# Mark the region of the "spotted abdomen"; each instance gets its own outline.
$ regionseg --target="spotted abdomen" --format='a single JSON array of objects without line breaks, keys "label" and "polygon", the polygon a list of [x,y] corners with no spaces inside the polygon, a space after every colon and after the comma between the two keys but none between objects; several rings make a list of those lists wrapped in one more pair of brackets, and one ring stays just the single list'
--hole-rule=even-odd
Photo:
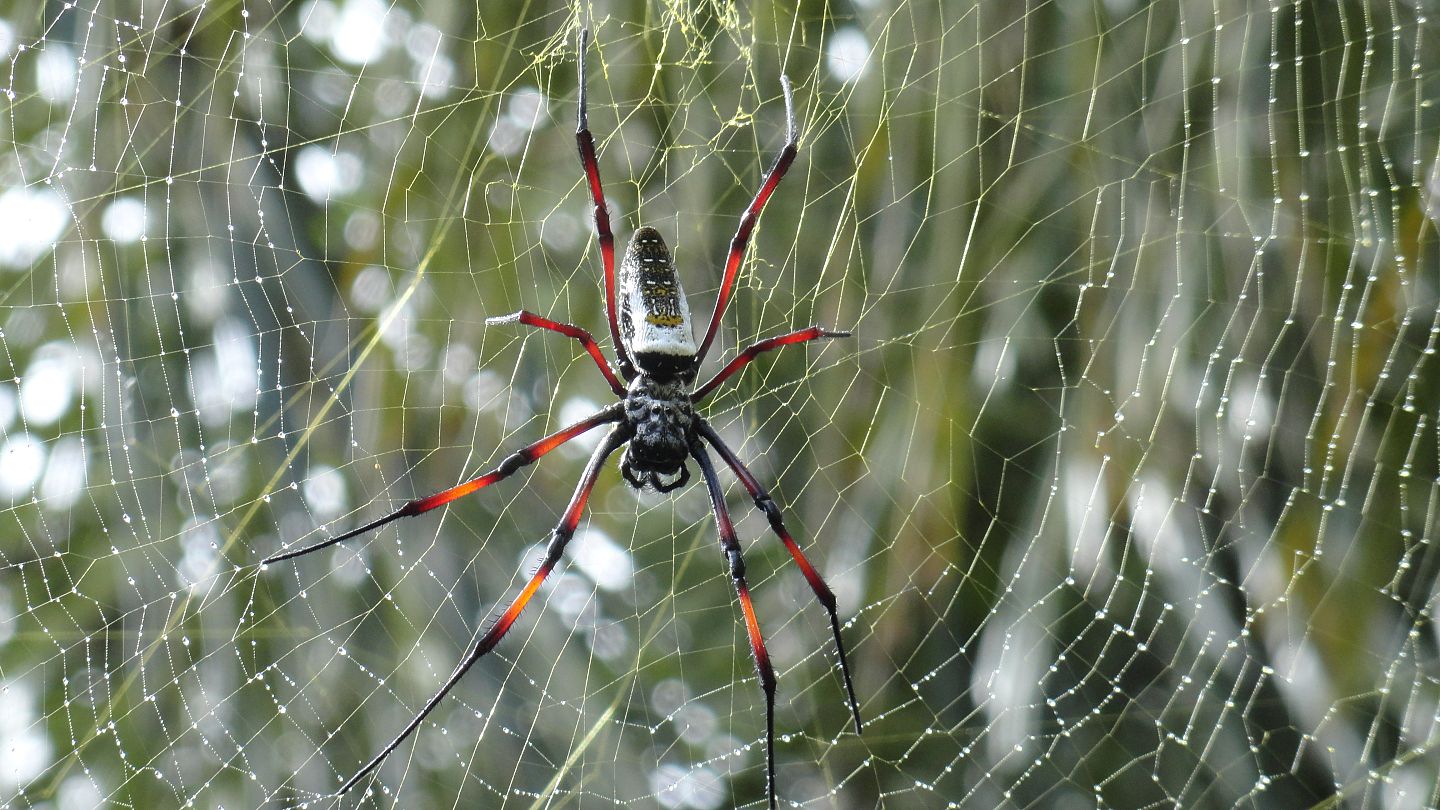
[{"label": "spotted abdomen", "polygon": [[618,316],[622,342],[637,366],[646,373],[663,376],[693,376],[692,362],[696,352],[687,302],[667,246],[656,229],[643,227],[635,232],[623,256],[619,270]]}]

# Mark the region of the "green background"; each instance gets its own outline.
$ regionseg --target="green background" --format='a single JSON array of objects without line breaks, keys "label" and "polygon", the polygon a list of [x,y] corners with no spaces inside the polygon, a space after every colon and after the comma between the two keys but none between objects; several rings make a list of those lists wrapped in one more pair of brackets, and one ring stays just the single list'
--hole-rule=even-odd
[{"label": "green background", "polygon": [[[1436,483],[1437,36],[1427,3],[1037,2],[693,3],[167,2],[0,4],[10,43],[0,70],[0,194],[12,194],[0,266],[0,610],[0,801],[15,807],[317,806],[415,714],[506,595],[516,593],[577,480],[586,450],[558,451],[505,485],[297,562],[257,569],[282,543],[313,542],[473,475],[612,395],[572,340],[484,321],[523,307],[604,334],[599,269],[573,137],[578,28],[591,26],[590,113],[618,238],[647,223],[670,242],[697,317],[708,315],[730,234],[785,133],[779,75],[794,80],[801,155],[763,217],[717,345],[725,351],[817,322],[855,337],[768,354],[703,409],[785,508],[789,525],[838,594],[867,728],[852,734],[823,612],[738,485],[725,477],[779,679],[779,794],[805,807],[1412,806],[1437,802]],[[514,630],[351,801],[402,807],[763,807],[763,706],[703,490],[634,494],[610,465],[577,541],[613,555],[563,569]],[[38,386],[55,367],[72,390],[57,414]],[[145,212],[144,240],[124,223],[137,201]]]}]

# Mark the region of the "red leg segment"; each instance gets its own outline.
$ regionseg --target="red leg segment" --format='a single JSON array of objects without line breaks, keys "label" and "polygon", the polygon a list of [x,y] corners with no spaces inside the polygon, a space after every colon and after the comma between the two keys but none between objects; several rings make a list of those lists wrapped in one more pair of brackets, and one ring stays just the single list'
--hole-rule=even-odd
[{"label": "red leg segment", "polygon": [[701,470],[709,493],[721,543],[740,603],[752,654],[766,702],[766,754],[768,803],[772,810],[777,806],[775,778],[774,731],[774,714],[776,681],[773,669],[752,603],[745,574],[745,565],[741,551],[715,470],[704,447],[697,442],[690,450]]},{"label": "red leg segment", "polygon": [[495,648],[508,632],[517,618],[559,561],[567,544],[574,535],[583,511],[606,459],[626,438],[622,427],[613,429],[591,457],[560,523],[553,532],[540,565],[520,593],[465,657],[435,695],[424,706],[414,719],[376,756],[341,787],[336,795],[344,794],[379,767],[383,760],[414,732],[479,659]]},{"label": "red leg segment", "polygon": [[696,367],[702,362],[715,336],[733,290],[735,280],[752,232],[765,205],[795,159],[797,152],[798,131],[795,120],[791,87],[788,77],[782,75],[781,80],[786,109],[787,123],[787,143],[769,170],[759,190],[742,217],[736,232],[731,241],[724,274],[710,323],[695,357]]},{"label": "red leg segment", "polygon": [[426,497],[410,501],[390,514],[338,536],[298,549],[274,555],[262,561],[262,565],[284,561],[329,547],[399,519],[417,515],[441,506],[506,478],[568,441],[599,425],[617,421],[622,417],[621,405],[613,405],[588,418],[563,429],[525,447],[506,457],[495,470],[457,486]]},{"label": "red leg segment", "polygon": [[607,209],[605,203],[594,140],[588,126],[585,59],[590,30],[584,29],[580,33],[579,50],[579,105],[576,137],[578,150],[592,200],[594,222],[602,258],[607,319],[622,375],[628,380],[634,376],[633,364],[622,342],[618,322],[616,298],[615,248]]},{"label": "red leg segment", "polygon": [[487,325],[499,325],[516,322],[529,326],[546,329],[578,340],[593,359],[616,395],[623,398],[626,392],[624,386],[617,377],[590,333],[579,327],[554,321],[523,310],[512,314],[487,319]]},{"label": "red leg segment", "polygon": [[861,733],[862,725],[860,713],[840,629],[835,596],[819,573],[808,560],[784,525],[779,508],[769,494],[730,448],[722,440],[710,425],[702,421],[699,427],[701,434],[716,450],[734,472],[751,496],[758,508],[767,516],[772,530],[780,539],[807,580],[817,599],[827,611],[837,649],[841,671],[857,735]]},{"label": "red leg segment", "polygon": [[807,342],[822,338],[849,337],[851,333],[839,331],[828,331],[818,326],[809,328],[759,341],[744,350],[711,379],[691,394],[692,401],[697,404],[703,400],[728,378],[747,365],[760,354],[786,345]]}]

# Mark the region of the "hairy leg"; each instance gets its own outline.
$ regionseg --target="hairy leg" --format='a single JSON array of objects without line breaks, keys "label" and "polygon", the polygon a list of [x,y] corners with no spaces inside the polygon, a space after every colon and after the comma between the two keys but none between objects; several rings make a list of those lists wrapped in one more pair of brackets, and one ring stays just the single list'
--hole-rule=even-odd
[{"label": "hairy leg", "polygon": [[818,325],[809,328],[758,341],[741,352],[717,374],[691,394],[692,402],[697,404],[703,400],[728,378],[746,366],[760,354],[783,346],[826,338],[849,337],[851,333],[842,331],[828,331]]},{"label": "hairy leg", "polygon": [[616,300],[615,249],[608,213],[605,204],[594,139],[588,127],[585,56],[589,40],[589,29],[583,29],[580,34],[579,49],[579,97],[576,139],[582,165],[592,200],[595,230],[601,251],[608,323],[622,375],[628,380],[634,376],[634,366],[622,342],[619,328]]},{"label": "hairy leg", "polygon": [[578,340],[592,358],[616,395],[623,398],[626,392],[624,386],[618,379],[592,336],[588,331],[576,326],[551,320],[524,310],[512,314],[490,318],[486,320],[487,325],[499,325],[518,322],[522,324],[555,332]]},{"label": "hairy leg", "polygon": [[767,516],[772,530],[780,539],[804,575],[818,601],[827,612],[837,649],[841,671],[856,732],[861,734],[862,722],[842,637],[835,596],[819,573],[808,560],[784,525],[779,507],[739,458],[721,439],[710,425],[702,421],[699,428],[700,433],[716,450],[735,473],[760,510]]},{"label": "hairy leg", "polygon": [[390,514],[345,533],[301,548],[276,554],[263,560],[262,566],[298,557],[329,547],[397,520],[421,514],[481,489],[506,478],[563,444],[599,425],[619,421],[623,412],[618,404],[609,407],[586,419],[576,423],[531,444],[506,457],[496,469],[459,485],[423,498],[412,500]]},{"label": "hairy leg", "polygon": [[787,142],[768,171],[757,193],[745,211],[730,244],[723,278],[709,325],[695,357],[695,364],[697,368],[703,360],[714,338],[734,288],[734,283],[751,236],[762,210],[792,164],[798,152],[798,131],[795,120],[791,86],[788,77],[782,75],[781,80],[787,119]]},{"label": "hairy leg", "polygon": [[560,559],[566,546],[574,534],[586,504],[605,461],[626,439],[623,428],[616,426],[608,435],[591,457],[559,525],[554,529],[539,567],[516,598],[462,660],[448,679],[408,725],[377,755],[338,790],[337,795],[344,794],[379,767],[385,758],[415,731],[477,661],[497,646]]},{"label": "hairy leg", "polygon": [[724,555],[739,599],[752,654],[766,702],[766,752],[767,786],[769,805],[773,810],[777,805],[775,775],[774,734],[774,716],[776,681],[772,666],[750,596],[742,554],[715,470],[702,444],[696,442],[690,451],[700,468],[708,489]]}]

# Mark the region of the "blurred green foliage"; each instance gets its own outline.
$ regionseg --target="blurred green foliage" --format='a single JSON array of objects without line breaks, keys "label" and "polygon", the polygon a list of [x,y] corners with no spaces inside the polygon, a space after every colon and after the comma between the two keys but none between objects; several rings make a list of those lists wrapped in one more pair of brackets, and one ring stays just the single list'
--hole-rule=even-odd
[{"label": "blurred green foliage", "polygon": [[[315,806],[405,724],[525,575],[576,481],[586,450],[560,450],[512,483],[318,555],[257,570],[282,543],[312,542],[463,479],[611,396],[572,341],[483,323],[520,307],[604,333],[598,261],[574,144],[577,30],[591,27],[590,114],[618,240],[643,222],[666,234],[698,318],[707,315],[734,225],[783,137],[782,72],[794,80],[802,153],[760,224],[718,344],[726,351],[816,322],[856,336],[767,355],[705,409],[775,494],[802,543],[839,594],[867,727],[852,734],[822,612],[737,485],[730,493],[780,680],[780,795],[813,807],[1435,805],[1436,668],[1437,338],[1435,30],[1425,3],[956,2],[504,4],[356,0],[0,3],[0,133],[0,500],[0,806]],[[379,771],[366,802],[388,806],[763,806],[763,708],[702,488],[638,495],[606,472],[569,565],[506,640]]]}]

